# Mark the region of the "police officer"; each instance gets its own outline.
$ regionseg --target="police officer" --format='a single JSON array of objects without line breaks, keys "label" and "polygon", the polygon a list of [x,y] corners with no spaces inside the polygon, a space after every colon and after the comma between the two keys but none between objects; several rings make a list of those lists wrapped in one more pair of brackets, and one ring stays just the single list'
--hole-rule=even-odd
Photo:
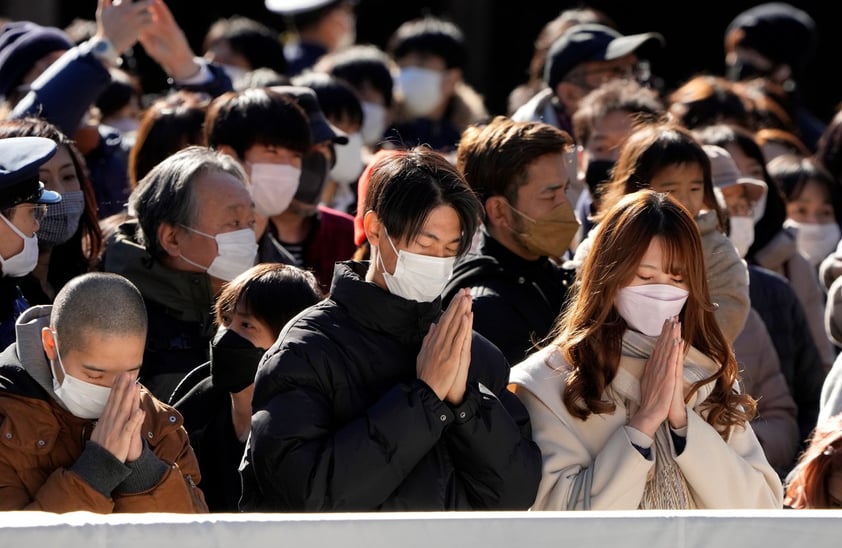
[{"label": "police officer", "polygon": [[50,139],[38,137],[0,138],[0,270],[3,274],[0,278],[0,350],[14,342],[14,323],[17,316],[29,306],[18,287],[19,279],[33,271],[38,259],[37,230],[46,211],[46,204],[61,202],[61,194],[46,189],[39,179],[39,168],[57,152],[57,144]]}]

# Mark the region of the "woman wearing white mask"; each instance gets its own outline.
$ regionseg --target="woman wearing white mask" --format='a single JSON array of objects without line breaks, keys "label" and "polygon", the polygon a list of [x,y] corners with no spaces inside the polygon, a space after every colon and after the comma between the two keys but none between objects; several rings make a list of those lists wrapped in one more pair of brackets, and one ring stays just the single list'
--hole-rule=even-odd
[{"label": "woman wearing white mask", "polygon": [[330,298],[308,309],[290,322],[265,358],[255,380],[251,434],[244,454],[242,511],[356,511],[490,509],[525,509],[532,502],[539,477],[540,456],[528,433],[528,416],[519,401],[506,390],[508,363],[498,349],[472,331],[471,296],[461,291],[442,312],[440,294],[450,274],[454,258],[467,252],[483,209],[458,171],[441,155],[424,147],[385,156],[374,165],[365,203],[365,231],[373,250],[370,262],[349,261],[337,263]]},{"label": "woman wearing white mask", "polygon": [[14,341],[15,333],[14,325],[17,318],[29,305],[19,286],[22,277],[26,276],[35,269],[38,259],[38,240],[36,234],[46,212],[47,204],[59,203],[62,199],[59,194],[45,189],[39,178],[38,168],[56,154],[57,146],[51,140],[38,137],[22,137],[20,138],[0,139],[0,273],[0,348],[4,348]]},{"label": "woman wearing white mask", "polygon": [[[645,189],[625,196],[603,216],[594,236],[593,247],[578,275],[573,299],[558,323],[555,336],[546,346],[512,369],[513,389],[530,411],[534,438],[541,449],[544,463],[542,479],[533,510],[602,509],[782,508],[781,480],[767,461],[749,422],[755,410],[755,400],[739,391],[738,364],[713,314],[714,305],[709,296],[700,232],[689,212],[669,195]],[[577,491],[578,478],[586,480]]]},{"label": "woman wearing white mask", "polygon": [[842,235],[840,227],[842,218],[842,193],[839,189],[839,183],[822,167],[814,160],[793,155],[780,155],[768,163],[769,173],[779,185],[784,194],[787,210],[787,218],[784,225],[794,233],[798,249],[815,268],[829,255],[834,251]]},{"label": "woman wearing white mask", "polygon": [[57,153],[39,168],[39,177],[47,189],[61,194],[62,200],[58,203],[48,205],[38,233],[38,262],[30,277],[25,280],[21,287],[30,304],[49,304],[64,284],[75,276],[98,269],[103,240],[98,220],[96,199],[92,184],[87,176],[84,160],[73,143],[54,125],[40,118],[24,118],[0,122],[0,138],[33,136],[51,139],[58,145]]}]

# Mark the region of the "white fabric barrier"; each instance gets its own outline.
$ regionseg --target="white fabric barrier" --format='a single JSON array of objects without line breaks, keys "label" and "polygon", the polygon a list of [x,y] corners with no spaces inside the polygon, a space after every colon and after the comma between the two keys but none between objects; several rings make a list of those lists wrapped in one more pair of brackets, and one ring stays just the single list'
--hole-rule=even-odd
[{"label": "white fabric barrier", "polygon": [[842,535],[842,511],[730,511],[544,512],[508,512],[352,514],[207,514],[198,517],[174,514],[116,514],[107,516],[81,512],[60,515],[40,512],[0,512],[0,548],[80,547],[89,548],[199,548],[230,547],[245,548],[320,547],[341,546],[345,548],[424,548],[454,546],[465,548],[556,548],[571,547],[676,548],[805,546],[811,548],[839,548]]}]

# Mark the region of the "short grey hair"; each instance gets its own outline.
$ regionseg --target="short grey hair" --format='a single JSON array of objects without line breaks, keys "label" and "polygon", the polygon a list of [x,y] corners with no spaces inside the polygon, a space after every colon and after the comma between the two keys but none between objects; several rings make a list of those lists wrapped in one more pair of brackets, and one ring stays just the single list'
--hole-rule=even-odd
[{"label": "short grey hair", "polygon": [[109,273],[91,272],[73,278],[58,292],[52,306],[50,318],[50,325],[55,331],[60,342],[60,352],[66,353],[72,350],[85,351],[89,334],[94,333],[111,336],[137,335],[145,339],[147,331],[147,314],[145,304],[140,291],[127,279],[121,275]]},{"label": "short grey hair", "polygon": [[181,150],[170,156],[154,167],[138,184],[129,199],[129,208],[134,211],[140,226],[140,237],[148,252],[155,258],[159,260],[167,256],[158,239],[157,231],[160,224],[193,226],[198,213],[193,182],[199,177],[208,173],[223,172],[230,174],[246,185],[246,175],[239,163],[226,154],[202,146],[192,146]]}]

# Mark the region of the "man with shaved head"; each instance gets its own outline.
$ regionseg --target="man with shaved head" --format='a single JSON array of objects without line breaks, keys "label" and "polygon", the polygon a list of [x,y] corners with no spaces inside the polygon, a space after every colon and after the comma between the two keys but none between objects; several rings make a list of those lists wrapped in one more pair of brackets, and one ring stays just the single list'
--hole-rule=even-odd
[{"label": "man with shaved head", "polygon": [[53,512],[87,511],[101,513],[124,512],[206,512],[203,494],[196,486],[200,482],[199,468],[178,412],[154,398],[137,380],[143,357],[148,322],[143,298],[135,286],[122,276],[104,273],[89,273],[70,280],[57,295],[53,304],[26,309],[16,323],[16,341],[0,355],[0,445],[0,510],[39,510]]}]

